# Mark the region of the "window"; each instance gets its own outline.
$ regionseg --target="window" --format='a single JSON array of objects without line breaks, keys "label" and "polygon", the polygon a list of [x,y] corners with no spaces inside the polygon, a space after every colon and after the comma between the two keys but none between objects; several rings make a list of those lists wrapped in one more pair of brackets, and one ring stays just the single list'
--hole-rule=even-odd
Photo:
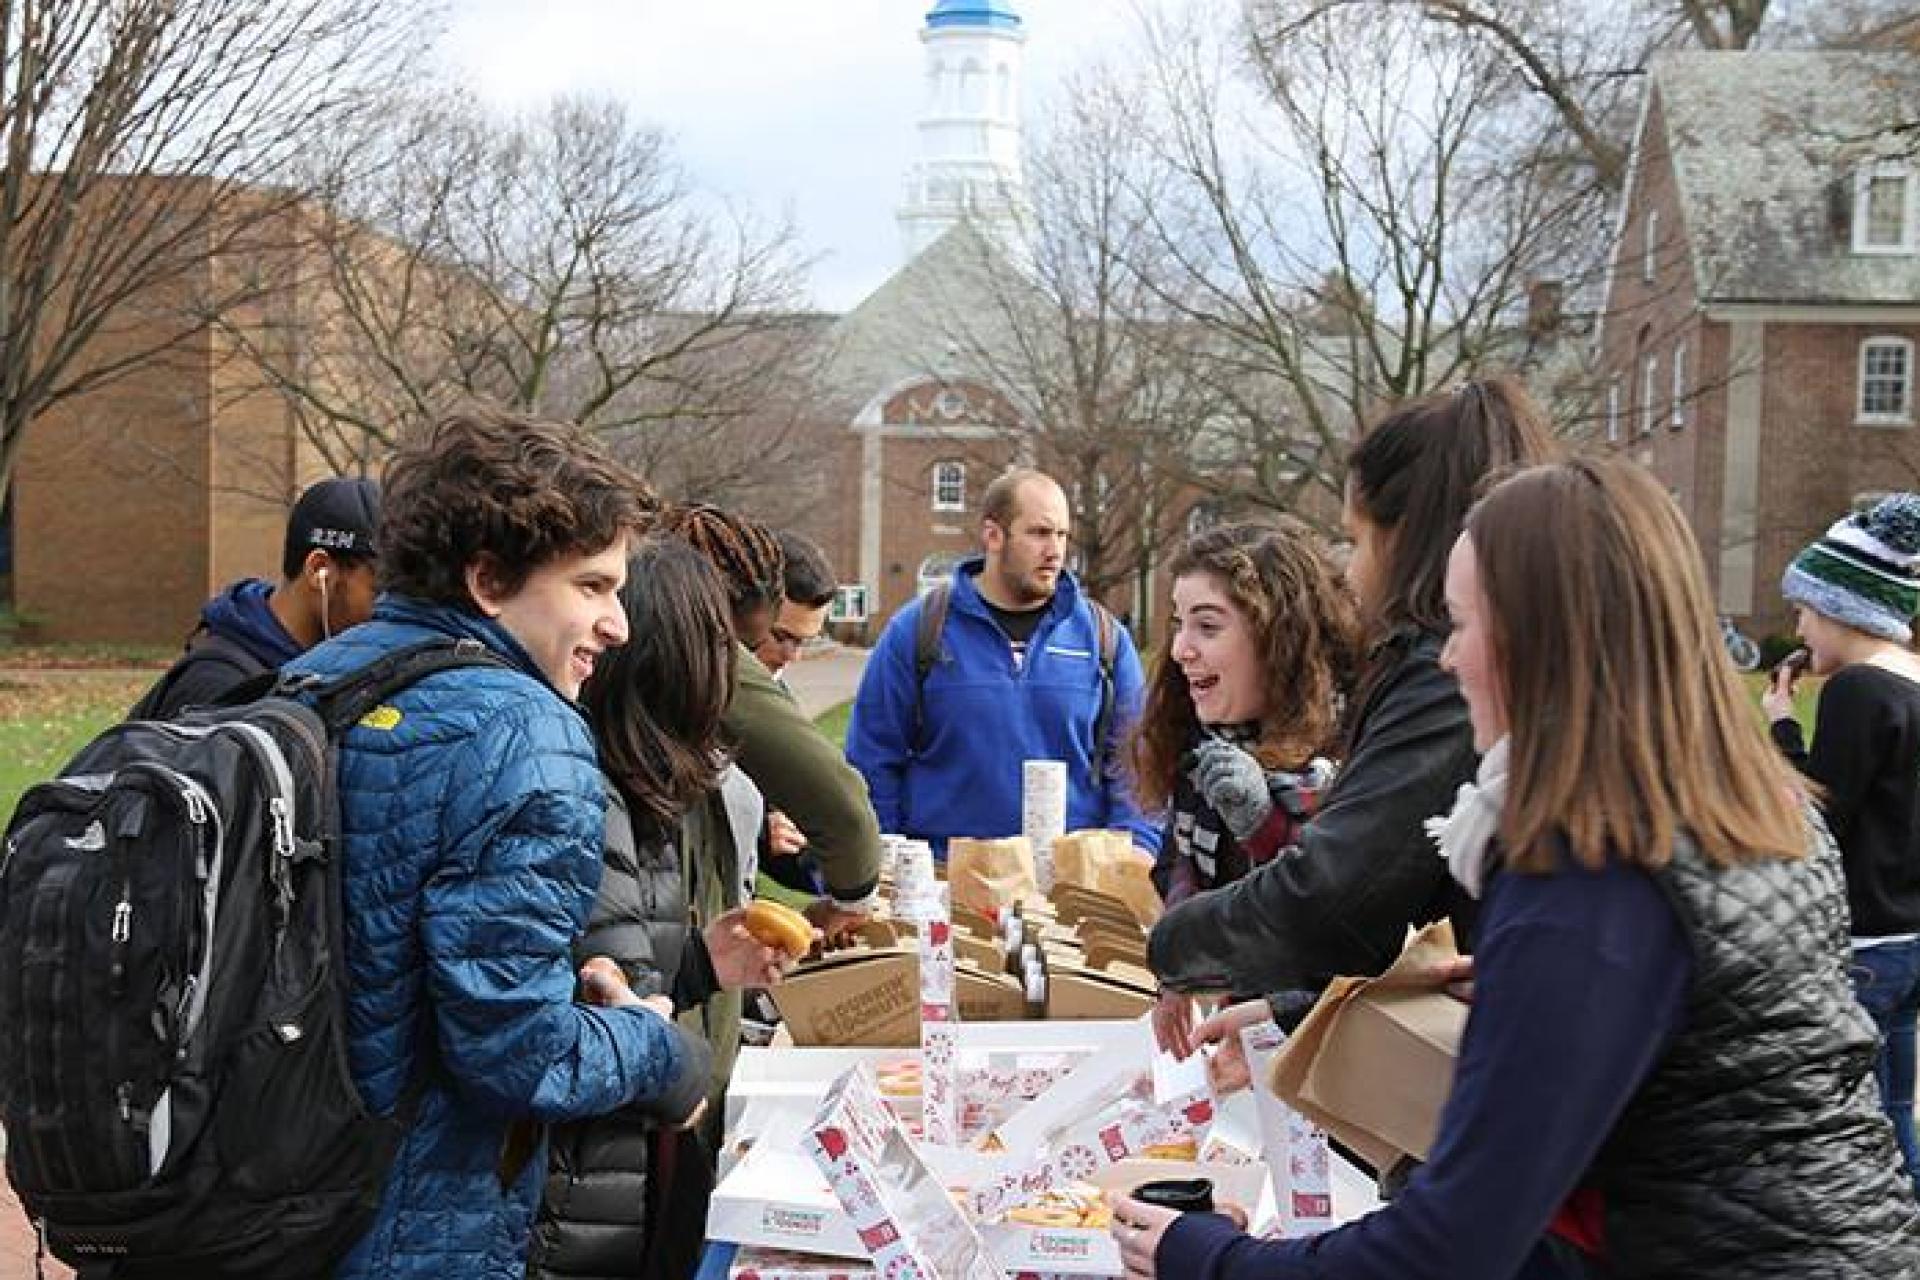
[{"label": "window", "polygon": [[955,461],[943,461],[935,464],[933,471],[932,507],[935,512],[960,512],[965,510],[965,469],[962,463]]},{"label": "window", "polygon": [[1658,380],[1657,357],[1648,356],[1643,362],[1640,413],[1638,435],[1644,436],[1652,432],[1655,420],[1655,399],[1657,392]]},{"label": "window", "polygon": [[1671,383],[1671,400],[1670,427],[1677,430],[1685,425],[1687,397],[1685,376],[1686,358],[1686,344],[1684,340],[1675,344]]},{"label": "window", "polygon": [[1908,339],[1892,337],[1874,337],[1862,342],[1859,363],[1858,421],[1865,423],[1906,424],[1912,421],[1912,401],[1914,344]]},{"label": "window", "polygon": [[850,623],[865,622],[868,614],[868,588],[863,584],[848,584],[837,587],[829,612],[829,621]]},{"label": "window", "polygon": [[1615,375],[1609,381],[1606,396],[1606,413],[1605,420],[1606,440],[1610,443],[1620,442],[1621,388],[1619,375]]},{"label": "window", "polygon": [[1644,240],[1641,264],[1641,276],[1643,283],[1652,284],[1655,278],[1656,254],[1658,244],[1659,210],[1648,210],[1644,226]]},{"label": "window", "polygon": [[1916,245],[1916,187],[1911,172],[1900,163],[1875,165],[1861,171],[1856,181],[1853,226],[1853,249],[1857,254],[1905,254],[1914,252]]}]

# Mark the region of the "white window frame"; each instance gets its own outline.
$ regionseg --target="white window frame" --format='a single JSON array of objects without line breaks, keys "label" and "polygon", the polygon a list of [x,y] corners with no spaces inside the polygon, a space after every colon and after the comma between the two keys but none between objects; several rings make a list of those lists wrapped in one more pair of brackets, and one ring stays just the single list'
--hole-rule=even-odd
[{"label": "white window frame", "polygon": [[[1910,167],[1900,162],[1891,161],[1863,166],[1856,175],[1853,205],[1852,250],[1857,255],[1908,256],[1920,249],[1920,182]],[[1900,180],[1903,188],[1901,238],[1895,243],[1875,244],[1869,242],[1870,216],[1869,194],[1874,180],[1890,178]]]},{"label": "white window frame", "polygon": [[829,621],[844,623],[863,623],[868,619],[869,593],[865,583],[845,583],[836,587],[835,594],[829,609]]},{"label": "white window frame", "polygon": [[[1865,425],[1910,426],[1913,422],[1915,370],[1915,345],[1912,340],[1894,335],[1874,335],[1861,341],[1857,362],[1856,403],[1856,423]],[[1904,362],[1904,376],[1901,387],[1901,405],[1897,411],[1876,410],[1869,411],[1866,404],[1869,358],[1876,350],[1899,350]]]},{"label": "white window frame", "polygon": [[1687,392],[1685,378],[1687,347],[1685,339],[1676,342],[1672,358],[1671,389],[1672,398],[1669,425],[1676,430],[1683,428],[1686,421]]},{"label": "white window frame", "polygon": [[966,484],[965,467],[962,462],[950,459],[936,462],[933,466],[931,476],[931,496],[932,510],[936,512],[964,512],[966,508]]},{"label": "white window frame", "polygon": [[1605,421],[1606,441],[1611,444],[1618,444],[1621,439],[1621,413],[1622,407],[1621,380],[1618,374],[1610,376],[1606,392],[1606,410]]},{"label": "white window frame", "polygon": [[1641,278],[1643,283],[1650,284],[1654,283],[1656,272],[1656,256],[1658,245],[1659,209],[1648,209],[1643,229],[1644,235],[1643,249],[1641,261]]},{"label": "white window frame", "polygon": [[1650,354],[1643,358],[1640,415],[1636,438],[1648,436],[1652,433],[1656,417],[1655,400],[1658,384],[1658,357]]}]

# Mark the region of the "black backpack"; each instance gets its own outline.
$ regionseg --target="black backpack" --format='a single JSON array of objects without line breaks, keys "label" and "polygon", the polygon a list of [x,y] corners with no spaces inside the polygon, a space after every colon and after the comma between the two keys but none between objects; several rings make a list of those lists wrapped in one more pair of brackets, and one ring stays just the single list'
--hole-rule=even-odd
[{"label": "black backpack", "polygon": [[[951,582],[941,582],[929,588],[921,599],[915,634],[915,702],[914,743],[917,750],[924,735],[925,682],[938,662],[942,660],[942,636],[951,601]],[[1096,623],[1100,685],[1100,703],[1092,729],[1091,782],[1096,789],[1101,783],[1114,698],[1114,669],[1117,658],[1120,625],[1107,608],[1089,595],[1085,597]]]},{"label": "black backpack", "polygon": [[437,670],[501,662],[475,641],[436,641],[397,651],[336,681],[283,677],[258,702],[193,711],[173,721],[128,721],[102,732],[56,779],[31,788],[17,805],[0,858],[0,1116],[5,1122],[7,1175],[50,1252],[73,1266],[109,1264],[118,1278],[324,1275],[370,1226],[387,1168],[423,1091],[416,1079],[391,1118],[368,1112],[348,1072],[335,758],[339,736],[392,694]]}]

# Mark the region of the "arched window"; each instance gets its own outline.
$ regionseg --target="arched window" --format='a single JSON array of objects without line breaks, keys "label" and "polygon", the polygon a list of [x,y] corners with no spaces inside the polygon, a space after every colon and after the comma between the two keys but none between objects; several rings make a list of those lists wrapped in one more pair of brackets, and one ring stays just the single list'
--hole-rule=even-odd
[{"label": "arched window", "polygon": [[1904,338],[1891,336],[1875,336],[1862,341],[1859,358],[1857,420],[1862,423],[1906,425],[1912,422],[1914,366],[1914,342]]},{"label": "arched window", "polygon": [[922,595],[950,579],[954,569],[965,557],[952,553],[934,553],[923,559],[916,572],[916,593]]},{"label": "arched window", "polygon": [[965,493],[965,465],[958,461],[948,460],[935,463],[933,470],[932,495],[932,509],[937,512],[960,512],[966,510]]}]

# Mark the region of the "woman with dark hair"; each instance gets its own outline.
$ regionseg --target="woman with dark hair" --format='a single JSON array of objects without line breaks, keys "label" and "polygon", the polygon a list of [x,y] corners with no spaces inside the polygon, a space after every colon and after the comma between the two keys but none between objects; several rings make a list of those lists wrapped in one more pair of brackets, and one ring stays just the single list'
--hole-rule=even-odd
[{"label": "woman with dark hair", "polygon": [[[1189,540],[1169,566],[1174,608],[1130,746],[1136,795],[1144,807],[1168,813],[1153,880],[1168,906],[1232,881],[1294,846],[1331,770],[1324,756],[1334,750],[1340,704],[1359,660],[1359,628],[1353,600],[1313,536],[1298,521],[1284,520],[1275,526],[1244,524],[1211,529]],[[1191,1012],[1190,998],[1168,992],[1155,1011],[1159,1040],[1184,1053]]]},{"label": "woman with dark hair", "polygon": [[1228,1006],[1199,1025],[1192,1042],[1218,1044],[1215,1079],[1224,1088],[1245,1080],[1237,1030],[1271,1014],[1290,1026],[1334,976],[1378,974],[1397,956],[1409,927],[1465,911],[1424,831],[1424,820],[1447,810],[1457,787],[1474,776],[1475,758],[1466,710],[1454,678],[1438,664],[1448,625],[1443,595],[1445,556],[1483,480],[1496,470],[1551,459],[1557,451],[1539,412],[1517,380],[1478,381],[1407,405],[1386,417],[1354,448],[1349,464],[1343,519],[1354,546],[1348,572],[1370,646],[1350,713],[1345,762],[1293,851],[1259,866],[1243,878],[1172,907],[1149,935],[1149,962],[1164,988],[1178,992],[1265,993],[1269,999]]},{"label": "woman with dark hair", "polygon": [[[1222,1215],[1177,1213],[1117,1196],[1113,1221],[1128,1276],[1202,1280],[1403,1280],[1687,1277],[1691,1280],[1892,1280],[1920,1270],[1920,1218],[1873,1084],[1874,1028],[1848,986],[1845,888],[1835,848],[1784,761],[1772,750],[1724,653],[1699,553],[1679,509],[1645,469],[1624,460],[1537,467],[1501,483],[1473,512],[1451,555],[1445,589],[1453,626],[1443,660],[1466,696],[1475,746],[1508,766],[1461,796],[1441,841],[1454,882],[1482,901],[1471,1012],[1432,1155],[1384,1210],[1316,1238],[1255,1240]],[[1575,1257],[1548,1225],[1577,1205],[1587,1246]]]},{"label": "woman with dark hair", "polygon": [[[611,957],[640,996],[668,995],[678,1011],[701,1005],[717,990],[770,985],[783,974],[783,956],[753,940],[741,926],[739,909],[719,914],[699,928],[689,924],[689,894],[676,841],[682,815],[716,788],[727,761],[720,737],[721,715],[732,692],[731,632],[725,594],[716,573],[700,555],[676,539],[656,537],[640,544],[630,559],[622,595],[631,641],[603,656],[582,694],[610,783],[604,877],[578,954]],[[648,1177],[661,1117],[633,1109],[555,1128],[545,1192],[534,1229],[528,1275],[545,1278],[673,1276],[681,1273],[654,1256],[648,1210],[661,1196]],[[703,1077],[713,1056],[710,1045],[680,1023],[687,1072]]]}]

